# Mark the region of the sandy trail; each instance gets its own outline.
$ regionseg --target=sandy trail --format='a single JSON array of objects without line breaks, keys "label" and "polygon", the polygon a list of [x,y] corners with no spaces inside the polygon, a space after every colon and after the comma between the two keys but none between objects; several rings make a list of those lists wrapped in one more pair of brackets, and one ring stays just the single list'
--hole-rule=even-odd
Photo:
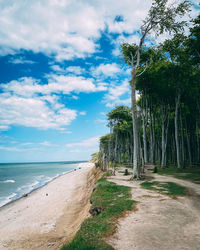
[{"label": "sandy trail", "polygon": [[[143,189],[140,186],[141,181],[128,181],[131,176],[124,176],[118,172],[116,176],[112,176],[109,180],[118,184],[132,187],[132,199],[138,201],[137,208],[139,209],[135,212],[128,213],[125,217],[120,219],[118,223],[118,228],[116,233],[112,237],[107,240],[116,250],[170,250],[200,250],[200,185],[192,183],[188,181],[180,180],[169,176],[161,176],[153,173],[154,181],[169,182],[174,182],[186,187],[189,192],[189,196],[185,197],[180,197],[177,199],[173,199],[166,195],[163,195],[154,191]],[[147,170],[147,176],[152,176],[152,174]]]},{"label": "sandy trail", "polygon": [[40,189],[36,190],[27,197],[23,198],[0,209],[0,249],[25,250],[29,249],[31,250],[58,249],[65,243],[69,242],[73,237],[80,227],[81,224],[89,215],[90,202],[89,202],[93,187],[95,182],[101,174],[99,170],[96,169],[92,163],[83,163],[78,166],[77,170],[59,177]]}]

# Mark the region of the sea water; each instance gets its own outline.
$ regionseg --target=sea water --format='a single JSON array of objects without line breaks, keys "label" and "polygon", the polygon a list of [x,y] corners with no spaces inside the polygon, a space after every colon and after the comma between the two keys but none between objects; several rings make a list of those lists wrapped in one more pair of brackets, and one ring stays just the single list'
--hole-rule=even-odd
[{"label": "sea water", "polygon": [[55,163],[20,163],[4,164],[0,164],[0,207],[8,203],[21,197],[26,193],[30,193],[31,191],[47,184],[48,182],[61,175],[74,170],[80,162],[57,162]]}]

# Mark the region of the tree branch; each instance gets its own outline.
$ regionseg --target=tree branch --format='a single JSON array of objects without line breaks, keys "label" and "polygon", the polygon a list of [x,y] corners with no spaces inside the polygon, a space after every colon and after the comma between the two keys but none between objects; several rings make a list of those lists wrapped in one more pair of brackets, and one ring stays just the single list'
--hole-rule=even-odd
[{"label": "tree branch", "polygon": [[143,71],[137,75],[135,76],[137,77],[141,76],[147,69],[149,65],[148,64],[147,62]]}]

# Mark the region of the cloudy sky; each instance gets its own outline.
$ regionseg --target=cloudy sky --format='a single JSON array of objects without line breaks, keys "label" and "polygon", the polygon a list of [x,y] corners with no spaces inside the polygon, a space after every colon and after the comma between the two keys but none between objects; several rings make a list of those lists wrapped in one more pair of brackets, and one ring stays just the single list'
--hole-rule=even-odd
[{"label": "cloudy sky", "polygon": [[[151,4],[152,0],[126,0],[120,1],[110,0],[0,0],[0,162],[62,161],[79,160],[90,160],[90,154],[97,151],[99,137],[109,132],[106,126],[106,114],[117,105],[130,105],[129,89],[130,69],[124,64],[120,51],[120,44],[124,42],[139,42],[139,28]],[[193,1],[192,17],[196,16],[199,10],[197,5],[198,1]],[[159,37],[158,42],[166,37]]]}]

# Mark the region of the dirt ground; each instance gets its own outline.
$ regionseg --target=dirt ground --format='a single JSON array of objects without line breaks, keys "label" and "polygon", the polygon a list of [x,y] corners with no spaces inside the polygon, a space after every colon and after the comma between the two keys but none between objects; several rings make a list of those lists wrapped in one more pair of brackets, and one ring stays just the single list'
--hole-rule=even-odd
[{"label": "dirt ground", "polygon": [[120,185],[130,186],[132,189],[132,199],[138,202],[136,211],[129,213],[118,221],[118,228],[116,233],[106,241],[117,250],[196,250],[200,250],[200,185],[192,183],[188,181],[180,180],[169,176],[161,176],[157,174],[153,174],[149,171],[146,171],[146,175],[150,177],[153,176],[155,181],[168,182],[173,182],[186,187],[189,195],[182,197],[178,197],[177,199],[173,199],[166,195],[163,195],[155,191],[144,189],[140,187],[141,181],[129,181],[130,176],[125,176],[121,173],[116,173],[116,175],[109,178],[110,181]]}]

